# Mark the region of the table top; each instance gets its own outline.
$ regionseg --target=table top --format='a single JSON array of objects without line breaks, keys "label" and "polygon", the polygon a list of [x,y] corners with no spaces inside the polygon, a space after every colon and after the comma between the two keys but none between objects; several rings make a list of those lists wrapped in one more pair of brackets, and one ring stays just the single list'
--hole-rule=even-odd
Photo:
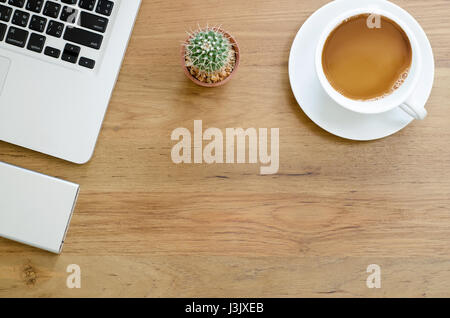
[{"label": "table top", "polygon": [[[433,91],[427,107],[431,115],[423,122],[414,122],[404,130],[388,138],[370,142],[352,142],[330,135],[311,122],[299,108],[290,89],[288,74],[289,49],[298,30],[306,18],[328,1],[323,0],[185,1],[144,0],[92,161],[80,166],[8,144],[0,142],[0,160],[81,184],[81,192],[62,255],[58,256],[0,238],[0,296],[98,296],[257,297],[264,296],[311,297],[450,296],[450,128],[449,104],[450,96],[450,22],[448,0],[397,0],[393,1],[414,15],[428,35],[435,54],[436,76]],[[280,169],[276,175],[260,175],[260,164],[174,164],[171,158],[172,130],[183,126],[193,132],[194,120],[203,120],[203,128],[216,127],[224,131],[230,127],[280,128]],[[220,24],[237,38],[241,52],[241,66],[235,77],[224,88],[202,89],[186,79],[179,62],[180,43],[186,36],[185,32],[196,25]],[[368,264],[377,264],[381,267],[382,289],[369,289],[366,285]],[[72,263],[81,267],[82,286],[79,290],[66,287],[67,267]]]}]

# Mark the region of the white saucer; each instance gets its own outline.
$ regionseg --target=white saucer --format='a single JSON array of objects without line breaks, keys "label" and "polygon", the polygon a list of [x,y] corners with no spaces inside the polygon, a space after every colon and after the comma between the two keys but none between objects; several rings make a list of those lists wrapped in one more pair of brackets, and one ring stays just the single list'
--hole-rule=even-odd
[{"label": "white saucer", "polygon": [[383,138],[398,132],[409,124],[414,119],[398,108],[382,114],[366,115],[352,112],[340,106],[327,95],[321,86],[315,71],[315,51],[322,29],[336,16],[349,10],[368,4],[392,12],[405,22],[416,36],[422,53],[423,61],[422,79],[415,91],[415,99],[420,101],[425,105],[430,95],[434,79],[434,60],[431,45],[424,31],[415,19],[406,11],[394,4],[385,0],[335,0],[324,6],[311,15],[299,30],[291,48],[289,63],[289,72],[291,87],[297,101],[307,116],[319,126],[330,133],[346,139],[365,141]]}]

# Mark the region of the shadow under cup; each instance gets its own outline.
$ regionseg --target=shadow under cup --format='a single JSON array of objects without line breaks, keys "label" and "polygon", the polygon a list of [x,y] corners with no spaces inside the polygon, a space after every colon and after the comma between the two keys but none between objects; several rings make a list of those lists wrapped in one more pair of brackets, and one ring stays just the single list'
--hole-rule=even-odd
[{"label": "shadow under cup", "polygon": [[388,12],[377,10],[370,10],[362,8],[345,13],[329,23],[320,37],[316,52],[316,71],[322,86],[329,96],[342,106],[354,112],[369,114],[383,113],[399,106],[412,116],[418,119],[422,119],[427,115],[423,107],[415,104],[412,98],[414,88],[417,84],[421,70],[420,53],[416,39],[406,25],[400,20]]}]

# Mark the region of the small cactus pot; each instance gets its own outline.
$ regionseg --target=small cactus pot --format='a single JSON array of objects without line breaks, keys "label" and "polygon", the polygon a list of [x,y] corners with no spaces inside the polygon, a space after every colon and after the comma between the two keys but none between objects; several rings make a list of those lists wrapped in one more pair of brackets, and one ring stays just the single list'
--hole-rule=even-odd
[{"label": "small cactus pot", "polygon": [[[189,68],[186,64],[186,46],[182,44],[181,51],[181,62],[183,70],[185,74],[191,81],[200,86],[209,88],[218,87],[228,83],[235,74],[240,64],[240,52],[239,47],[237,42],[233,36],[227,32],[221,29],[215,29],[224,35],[229,41],[232,45],[233,51],[234,49],[235,57],[234,66],[230,74],[224,79],[218,82],[212,83],[204,82],[198,79],[193,75],[190,72]],[[188,43],[192,36],[192,35],[187,38],[185,42]]]}]

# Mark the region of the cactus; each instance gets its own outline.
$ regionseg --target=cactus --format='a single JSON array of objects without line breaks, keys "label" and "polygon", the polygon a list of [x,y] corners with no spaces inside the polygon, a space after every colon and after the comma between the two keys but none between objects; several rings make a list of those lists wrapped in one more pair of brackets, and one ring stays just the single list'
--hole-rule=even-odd
[{"label": "cactus", "polygon": [[196,31],[189,33],[189,37],[186,43],[184,43],[186,55],[185,56],[186,65],[189,69],[191,74],[201,81],[208,83],[215,83],[224,79],[230,75],[233,70],[235,61],[235,52],[232,44],[227,36],[218,28],[211,28],[207,27],[203,29],[200,28]]}]

